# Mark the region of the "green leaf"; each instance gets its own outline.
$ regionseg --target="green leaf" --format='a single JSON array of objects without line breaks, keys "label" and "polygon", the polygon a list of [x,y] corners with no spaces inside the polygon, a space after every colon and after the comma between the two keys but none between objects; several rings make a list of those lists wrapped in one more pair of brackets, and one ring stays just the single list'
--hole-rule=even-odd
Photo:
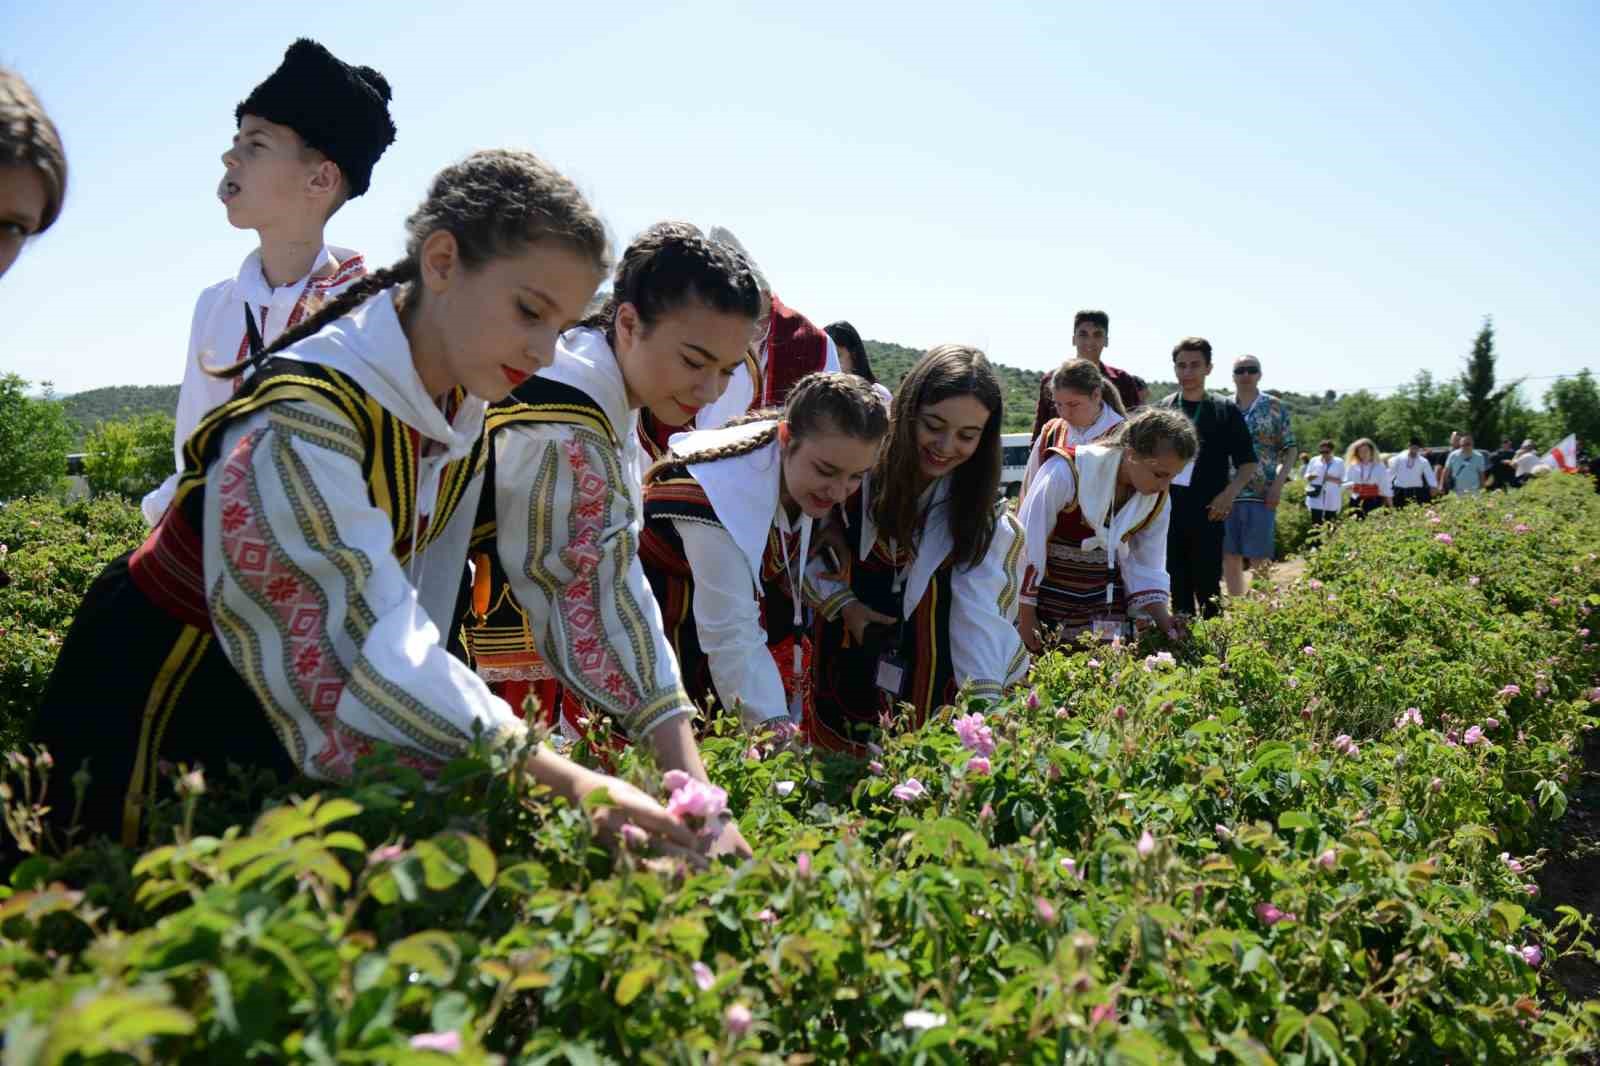
[{"label": "green leaf", "polygon": [[415,971],[435,984],[445,985],[452,981],[460,961],[460,950],[453,938],[442,931],[432,930],[414,934],[391,945],[387,953],[390,963]]},{"label": "green leaf", "polygon": [[628,971],[618,983],[614,995],[617,1005],[625,1007],[640,995],[647,985],[658,976],[660,965],[659,961],[651,959]]},{"label": "green leaf", "polygon": [[1306,830],[1317,828],[1318,822],[1309,812],[1301,811],[1285,811],[1278,817],[1278,828],[1283,829]]},{"label": "green leaf", "polygon": [[1512,936],[1520,926],[1526,913],[1525,909],[1519,905],[1503,901],[1497,901],[1491,906],[1490,917],[1491,927],[1498,936],[1505,938]]},{"label": "green leaf", "polygon": [[1115,1048],[1117,1054],[1127,1061],[1142,1066],[1162,1066],[1172,1059],[1171,1050],[1143,1030],[1128,1030],[1119,1035]]},{"label": "green leaf", "polygon": [[1187,728],[1186,735],[1197,737],[1201,737],[1222,732],[1224,727],[1220,721],[1213,719],[1204,719]]},{"label": "green leaf", "polygon": [[1272,1029],[1271,1042],[1274,1049],[1281,1054],[1288,1043],[1305,1029],[1307,1018],[1297,1007],[1286,1004],[1280,1007],[1277,1019]]},{"label": "green leaf", "polygon": [[1341,1056],[1341,1039],[1337,1028],[1329,1018],[1321,1014],[1311,1016],[1308,1025],[1308,1031],[1312,1045],[1321,1049],[1325,1055],[1337,1062]]},{"label": "green leaf", "polygon": [[312,817],[312,826],[317,829],[322,829],[336,822],[360,815],[363,809],[360,805],[352,800],[342,797],[328,800],[317,807]]}]

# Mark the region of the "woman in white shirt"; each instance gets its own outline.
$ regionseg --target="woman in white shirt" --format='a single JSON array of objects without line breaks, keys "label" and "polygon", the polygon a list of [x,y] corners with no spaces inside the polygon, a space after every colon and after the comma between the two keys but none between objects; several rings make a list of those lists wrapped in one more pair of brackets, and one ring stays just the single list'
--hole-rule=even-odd
[{"label": "woman in white shirt", "polygon": [[813,546],[821,544],[812,531],[857,489],[874,462],[889,426],[888,409],[865,380],[853,374],[816,373],[800,379],[781,412],[764,412],[723,429],[694,431],[672,438],[672,455],[646,474],[640,557],[662,613],[689,694],[698,701],[714,694],[723,709],[737,709],[747,730],[797,717],[811,646],[806,630],[805,568]]},{"label": "woman in white shirt", "polygon": [[1368,438],[1362,438],[1353,443],[1346,452],[1344,483],[1349,489],[1358,516],[1362,516],[1380,507],[1392,506],[1393,491],[1388,467],[1381,460],[1374,442]]},{"label": "woman in white shirt", "polygon": [[1334,442],[1330,439],[1324,439],[1318,445],[1318,455],[1307,462],[1303,475],[1306,482],[1306,504],[1311,514],[1313,525],[1333,520],[1342,508],[1342,483],[1345,466],[1344,461],[1335,455]]}]

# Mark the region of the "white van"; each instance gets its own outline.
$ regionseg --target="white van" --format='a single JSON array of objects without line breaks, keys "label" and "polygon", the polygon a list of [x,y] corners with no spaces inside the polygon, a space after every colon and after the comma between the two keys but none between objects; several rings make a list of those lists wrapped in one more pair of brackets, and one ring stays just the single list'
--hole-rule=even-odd
[{"label": "white van", "polygon": [[1013,498],[1019,495],[1031,451],[1032,435],[1026,432],[1008,433],[1002,435],[1002,487],[1007,498]]}]

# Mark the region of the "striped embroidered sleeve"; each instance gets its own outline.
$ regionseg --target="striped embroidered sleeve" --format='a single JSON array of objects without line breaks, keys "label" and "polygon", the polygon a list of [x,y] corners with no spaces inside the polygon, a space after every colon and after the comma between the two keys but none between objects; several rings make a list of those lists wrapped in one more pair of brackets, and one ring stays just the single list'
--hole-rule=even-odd
[{"label": "striped embroidered sleeve", "polygon": [[379,741],[398,748],[401,760],[427,773],[465,751],[478,731],[498,743],[518,739],[525,730],[510,708],[443,647],[439,630],[418,605],[417,595],[393,550],[389,517],[369,503],[359,438],[353,428],[317,407],[290,403],[273,406],[230,430],[209,475],[204,506],[204,572],[212,625],[224,652],[257,697],[290,755],[307,775],[325,779],[342,779]]},{"label": "striped embroidered sleeve", "polygon": [[640,512],[637,487],[628,484],[618,450],[600,434],[569,423],[511,427],[495,436],[497,550],[515,595],[529,618],[535,644],[555,675],[588,703],[610,715],[626,734],[637,741],[671,718],[694,713],[638,555]]},{"label": "striped embroidered sleeve", "polygon": [[970,685],[973,694],[998,699],[1003,689],[1023,679],[1030,660],[1015,625],[1024,566],[1025,538],[1022,527],[1006,506],[998,509],[996,529],[987,554],[975,567],[957,566],[952,576],[952,598],[949,630],[952,635],[950,658],[959,684]]},{"label": "striped embroidered sleeve", "polygon": [[1119,558],[1129,611],[1142,612],[1155,604],[1168,602],[1170,598],[1170,577],[1166,567],[1166,556],[1171,507],[1169,499],[1162,501],[1159,512],[1129,539],[1127,549]]}]

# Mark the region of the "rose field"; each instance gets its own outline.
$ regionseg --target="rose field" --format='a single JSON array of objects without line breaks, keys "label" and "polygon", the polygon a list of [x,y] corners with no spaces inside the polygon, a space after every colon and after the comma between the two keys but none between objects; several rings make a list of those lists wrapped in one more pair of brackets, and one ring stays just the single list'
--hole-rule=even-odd
[{"label": "rose field", "polygon": [[[1351,521],[1305,548],[1303,577],[1258,587],[1181,646],[1099,647],[1049,653],[1003,706],[948,708],[918,732],[891,733],[869,764],[748,739],[719,721],[703,748],[757,857],[696,867],[598,842],[588,815],[535,792],[503,752],[456,761],[434,782],[378,758],[347,785],[278,787],[224,767],[173,767],[179,795],[153,814],[154,845],[142,854],[40,839],[36,806],[72,804],[72,796],[40,795],[39,755],[19,743],[79,596],[102,564],[137,542],[143,524],[124,503],[27,500],[0,507],[0,740],[13,749],[3,773],[6,833],[24,852],[0,878],[0,1021],[4,1063],[840,1062],[1413,1063],[1586,1062],[1600,1043],[1600,985],[1593,964],[1600,853],[1587,829],[1585,751],[1596,770],[1600,656],[1589,626],[1600,601],[1600,499],[1589,479],[1550,476],[1524,488]],[[662,776],[636,751],[613,757],[599,735],[577,750],[664,796]]]}]

